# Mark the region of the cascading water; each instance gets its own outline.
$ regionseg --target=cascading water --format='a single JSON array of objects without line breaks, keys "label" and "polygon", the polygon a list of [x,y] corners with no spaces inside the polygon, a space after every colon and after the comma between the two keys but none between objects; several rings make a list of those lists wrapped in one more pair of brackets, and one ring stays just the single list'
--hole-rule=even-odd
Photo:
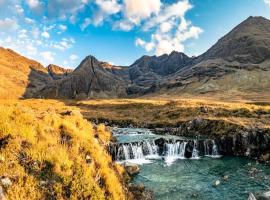
[{"label": "cascading water", "polygon": [[198,143],[195,139],[192,153],[192,159],[199,159],[200,157],[199,156],[199,152],[197,148],[198,148]]},{"label": "cascading water", "polygon": [[[203,149],[199,148],[199,140],[186,140],[188,141],[180,140],[165,140],[163,147],[155,144],[155,140],[144,140],[144,141],[132,143],[124,144],[120,144],[117,151],[116,160],[120,161],[127,160],[136,160],[155,159],[164,157],[165,163],[169,164],[173,163],[176,159],[185,159],[189,158],[194,159],[198,159],[202,156],[206,156],[216,158],[220,157],[218,150],[218,147],[214,140],[203,140]],[[185,155],[188,150],[186,149],[188,142],[191,146],[190,157],[186,157]]]}]

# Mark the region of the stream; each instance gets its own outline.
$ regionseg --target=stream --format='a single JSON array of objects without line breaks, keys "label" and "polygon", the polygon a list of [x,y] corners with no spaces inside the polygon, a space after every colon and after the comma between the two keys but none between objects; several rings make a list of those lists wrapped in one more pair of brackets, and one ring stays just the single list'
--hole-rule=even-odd
[{"label": "stream", "polygon": [[[267,165],[260,164],[245,158],[239,157],[220,156],[218,148],[214,140],[205,138],[189,138],[166,135],[167,136],[153,134],[150,129],[128,128],[113,128],[112,131],[117,140],[117,145],[112,151],[112,155],[115,160],[120,163],[127,162],[139,164],[141,169],[140,173],[133,178],[132,183],[141,183],[154,192],[155,199],[166,200],[187,200],[192,199],[209,200],[207,199],[218,200],[223,199],[244,200],[248,199],[249,193],[256,194],[270,190],[270,169]],[[219,184],[213,184],[219,182]]]}]

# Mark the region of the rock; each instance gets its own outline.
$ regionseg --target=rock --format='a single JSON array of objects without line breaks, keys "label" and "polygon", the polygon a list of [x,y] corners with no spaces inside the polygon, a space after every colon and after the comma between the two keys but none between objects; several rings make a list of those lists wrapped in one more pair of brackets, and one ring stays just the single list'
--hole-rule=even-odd
[{"label": "rock", "polygon": [[249,200],[257,200],[253,194],[254,193],[250,193],[248,199]]},{"label": "rock", "polygon": [[6,187],[13,185],[12,184],[12,180],[11,182],[10,178],[6,177],[1,179],[1,184]]},{"label": "rock", "polygon": [[137,184],[139,185],[133,184],[129,184],[129,186],[128,187],[130,192],[132,193],[133,197],[134,200],[152,200],[154,199],[153,194],[153,192],[149,190],[147,190],[143,184]]},{"label": "rock", "polygon": [[228,181],[229,177],[228,175],[225,175],[223,178],[224,181]]},{"label": "rock", "polygon": [[0,186],[0,200],[6,200],[2,186]]},{"label": "rock", "polygon": [[257,200],[270,200],[270,191],[263,193],[258,195],[257,198]]},{"label": "rock", "polygon": [[92,162],[91,156],[90,155],[86,155],[85,160],[86,158],[86,163],[89,164]]},{"label": "rock", "polygon": [[140,169],[138,165],[130,163],[126,163],[125,162],[124,167],[127,173],[131,176],[133,176],[139,173],[140,171]]},{"label": "rock", "polygon": [[220,180],[216,180],[213,184],[214,187],[218,187],[220,184]]}]

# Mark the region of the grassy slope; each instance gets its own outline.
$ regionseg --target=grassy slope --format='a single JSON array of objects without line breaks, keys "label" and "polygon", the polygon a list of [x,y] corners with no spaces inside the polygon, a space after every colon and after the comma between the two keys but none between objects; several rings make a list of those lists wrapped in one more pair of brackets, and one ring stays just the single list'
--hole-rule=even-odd
[{"label": "grassy slope", "polygon": [[[57,101],[43,100],[39,100],[11,101],[1,100],[0,111],[0,177],[7,177],[12,181],[12,185],[4,188],[7,199],[43,199],[47,198],[58,199],[125,199],[125,189],[122,184],[124,170],[121,167],[113,162],[105,149],[106,145],[112,136],[103,125],[95,127],[82,117],[80,113],[74,108],[72,109]],[[63,114],[68,110],[76,110],[69,113]]]},{"label": "grassy slope", "polygon": [[46,69],[39,63],[35,61],[22,56],[11,50],[5,49],[0,47],[0,98],[8,99],[12,98],[16,99],[20,98],[24,95],[31,95],[32,91],[35,91],[36,88],[32,87],[29,90],[29,86],[43,87],[45,79],[50,80]]},{"label": "grassy slope", "polygon": [[270,128],[270,105],[256,105],[251,103],[237,102],[223,102],[211,100],[185,99],[171,100],[147,99],[115,99],[113,100],[94,100],[74,102],[69,102],[70,106],[72,104],[79,107],[85,118],[92,119],[106,119],[119,122],[124,121],[129,121],[132,123],[140,125],[151,124],[172,125],[176,125],[178,122],[190,120],[196,118],[214,119],[226,121],[247,127],[259,127]]}]

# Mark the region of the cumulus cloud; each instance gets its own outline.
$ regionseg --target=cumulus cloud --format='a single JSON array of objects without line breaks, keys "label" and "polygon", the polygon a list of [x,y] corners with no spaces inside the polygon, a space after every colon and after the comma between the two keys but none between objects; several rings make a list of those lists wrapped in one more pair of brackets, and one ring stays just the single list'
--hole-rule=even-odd
[{"label": "cumulus cloud", "polygon": [[184,42],[190,39],[197,39],[203,31],[200,27],[193,26],[191,22],[185,19],[185,15],[188,10],[192,8],[192,6],[188,0],[183,0],[170,5],[164,5],[163,7],[157,15],[153,17],[144,24],[143,28],[146,32],[154,28],[154,33],[152,33],[151,38],[148,42],[140,38],[135,41],[135,45],[143,48],[147,51],[155,51],[156,55],[168,54],[174,50],[182,52],[185,50],[184,46]]},{"label": "cumulus cloud", "polygon": [[76,41],[72,38],[62,38],[61,41],[57,42],[52,42],[51,46],[56,49],[64,51],[73,47],[73,45],[75,42]]},{"label": "cumulus cloud", "polygon": [[50,35],[47,31],[43,31],[45,32],[42,32],[41,36],[48,39],[49,37],[50,39]]},{"label": "cumulus cloud", "polygon": [[14,31],[18,29],[19,27],[19,25],[18,25],[16,20],[14,19],[6,18],[1,20],[0,18],[0,30],[9,31]]},{"label": "cumulus cloud", "polygon": [[26,0],[26,3],[32,11],[36,13],[40,13],[44,8],[44,3],[42,1],[36,0]]},{"label": "cumulus cloud", "polygon": [[270,0],[264,0],[264,3],[269,6],[270,6]]},{"label": "cumulus cloud", "polygon": [[60,31],[65,32],[67,30],[67,26],[62,24],[61,24],[58,26]]}]

